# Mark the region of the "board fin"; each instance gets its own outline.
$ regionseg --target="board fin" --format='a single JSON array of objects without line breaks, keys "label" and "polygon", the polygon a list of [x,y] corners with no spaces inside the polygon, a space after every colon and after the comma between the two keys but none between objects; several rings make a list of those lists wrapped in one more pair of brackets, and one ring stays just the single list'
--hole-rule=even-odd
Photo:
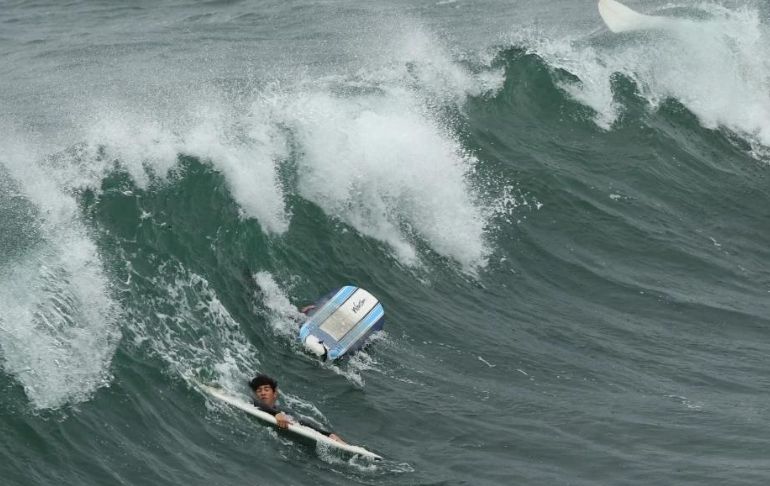
[{"label": "board fin", "polygon": [[618,33],[643,30],[658,30],[665,29],[671,26],[674,20],[669,18],[656,16],[645,15],[637,12],[615,0],[599,0],[598,4],[598,8],[600,15],[609,29],[614,33]]}]

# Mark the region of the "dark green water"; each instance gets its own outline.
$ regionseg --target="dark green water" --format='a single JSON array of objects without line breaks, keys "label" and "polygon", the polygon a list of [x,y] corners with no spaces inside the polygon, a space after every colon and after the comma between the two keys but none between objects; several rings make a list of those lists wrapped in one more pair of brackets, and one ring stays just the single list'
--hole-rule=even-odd
[{"label": "dark green water", "polygon": [[[665,33],[609,34],[592,3],[457,2],[189,3],[5,2],[0,13],[0,225],[0,435],[0,477],[9,485],[395,484],[764,484],[769,477],[770,238],[770,85],[764,5],[630,5],[644,11],[695,19],[693,24]],[[295,340],[300,321],[296,308],[347,282],[374,292],[386,308],[386,328],[364,352],[338,365],[323,365],[303,353]],[[387,459],[373,464],[299,443],[205,397],[190,382],[197,377],[245,394],[247,380],[259,370],[277,377],[286,403]]]}]

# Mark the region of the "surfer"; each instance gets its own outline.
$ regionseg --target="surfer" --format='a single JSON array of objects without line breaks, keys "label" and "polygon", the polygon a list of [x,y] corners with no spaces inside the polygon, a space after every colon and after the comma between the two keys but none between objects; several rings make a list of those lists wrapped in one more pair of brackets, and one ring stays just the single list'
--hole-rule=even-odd
[{"label": "surfer", "polygon": [[[278,427],[285,429],[291,424],[295,422],[292,416],[281,410],[275,407],[279,395],[277,385],[277,381],[265,374],[259,374],[248,383],[253,392],[255,398],[253,402],[256,407],[274,416],[277,422]],[[338,442],[345,443],[340,437],[333,433],[322,429],[315,425],[302,420],[295,421],[300,424],[309,427]]]}]

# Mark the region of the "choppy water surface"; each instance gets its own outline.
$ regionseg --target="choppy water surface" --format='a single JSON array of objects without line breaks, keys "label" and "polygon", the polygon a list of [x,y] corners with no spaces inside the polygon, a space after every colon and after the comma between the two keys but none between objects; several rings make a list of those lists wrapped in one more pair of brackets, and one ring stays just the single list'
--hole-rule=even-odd
[{"label": "choppy water surface", "polygon": [[[664,32],[609,33],[591,2],[454,2],[71,2],[6,1],[0,9],[0,313],[1,475],[8,484],[586,484],[761,484],[770,480],[768,409],[770,316],[770,77],[767,9],[763,3],[627,3],[640,11],[687,20]],[[295,308],[346,282],[358,284],[378,296],[387,310],[386,330],[365,351],[338,366],[322,365],[304,354],[294,340],[301,319]],[[246,394],[246,382],[257,370],[276,376],[288,404],[387,458],[373,465],[294,441],[202,396],[190,381],[195,376]]]}]

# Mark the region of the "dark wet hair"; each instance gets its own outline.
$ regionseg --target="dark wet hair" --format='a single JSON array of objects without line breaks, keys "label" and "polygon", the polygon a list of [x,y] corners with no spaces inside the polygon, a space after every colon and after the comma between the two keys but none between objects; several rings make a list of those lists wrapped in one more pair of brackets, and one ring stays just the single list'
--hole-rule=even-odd
[{"label": "dark wet hair", "polygon": [[251,380],[249,384],[251,389],[254,391],[261,386],[265,385],[269,385],[275,391],[278,385],[277,381],[267,375],[263,374],[259,374]]}]

